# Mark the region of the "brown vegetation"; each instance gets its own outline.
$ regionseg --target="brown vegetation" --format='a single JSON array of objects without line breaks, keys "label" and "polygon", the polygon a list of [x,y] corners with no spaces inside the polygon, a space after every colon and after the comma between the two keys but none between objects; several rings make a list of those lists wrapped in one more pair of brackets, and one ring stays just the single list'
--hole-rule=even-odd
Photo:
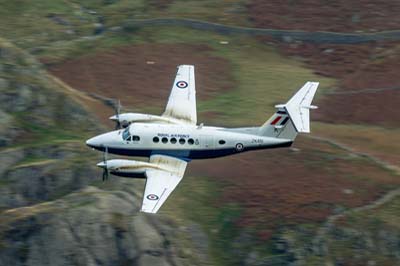
[{"label": "brown vegetation", "polygon": [[244,213],[240,220],[240,225],[263,225],[263,228],[272,228],[280,224],[291,224],[301,222],[317,222],[322,221],[338,207],[350,208],[362,205],[377,198],[392,185],[399,184],[398,180],[389,172],[366,160],[353,158],[346,153],[327,144],[301,137],[295,145],[301,150],[295,151],[284,149],[246,153],[241,155],[213,160],[192,162],[189,174],[205,174],[226,184],[220,199],[223,204],[231,202],[240,204],[244,209]]},{"label": "brown vegetation", "polygon": [[334,94],[330,94],[320,100],[320,106],[325,107],[316,113],[315,118],[321,121],[339,123],[349,123],[378,125],[391,127],[400,125],[400,110],[397,105],[400,101],[400,80],[398,77],[398,71],[400,68],[400,47],[398,43],[372,43],[360,45],[327,45],[305,44],[281,44],[282,49],[287,55],[296,56],[300,56],[314,69],[316,73],[327,76],[337,78],[339,82]]},{"label": "brown vegetation", "polygon": [[[349,123],[375,125],[390,127],[400,126],[400,110],[398,106],[400,99],[400,80],[397,75],[400,68],[400,47],[398,42],[372,42],[367,44],[341,45],[294,43],[278,43],[284,53],[293,56],[300,57],[318,74],[335,78],[339,80],[337,94],[331,94],[320,100],[319,105],[325,107],[315,114],[315,118],[321,121],[333,123]],[[370,31],[396,30],[400,29],[400,2],[385,0],[377,2],[371,0],[353,1],[344,1],[298,0],[272,1],[252,0],[247,8],[256,27],[295,30],[351,32],[359,30]],[[267,37],[264,42],[272,42]]]},{"label": "brown vegetation", "polygon": [[314,31],[326,31],[349,32],[360,30],[368,31],[397,30],[400,28],[400,18],[398,15],[400,12],[400,1],[384,0],[377,1],[371,0],[350,1],[342,0],[331,1],[315,0],[275,0],[271,1],[257,0],[251,0],[248,6],[249,14],[250,18],[257,27],[266,28]]},{"label": "brown vegetation", "polygon": [[203,99],[214,95],[219,91],[229,90],[233,85],[230,68],[232,67],[227,60],[211,55],[212,49],[205,45],[144,44],[117,48],[110,51],[103,51],[69,60],[56,64],[47,66],[50,72],[64,81],[75,89],[112,98],[119,98],[124,106],[145,106],[151,101],[153,106],[160,106],[160,112],[164,107],[169,95],[176,72],[176,66],[183,64],[194,64],[196,68],[196,82],[201,85],[201,89],[197,90],[199,99]]}]

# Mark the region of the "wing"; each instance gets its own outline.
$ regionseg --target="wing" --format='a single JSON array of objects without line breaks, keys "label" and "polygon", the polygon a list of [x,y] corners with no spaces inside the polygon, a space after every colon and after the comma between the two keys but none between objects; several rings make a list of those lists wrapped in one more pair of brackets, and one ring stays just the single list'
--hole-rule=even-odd
[{"label": "wing", "polygon": [[156,169],[146,171],[147,178],[141,211],[151,213],[156,213],[171,193],[176,187],[179,183],[183,177],[186,168],[187,162],[176,158],[167,156],[159,155],[154,155],[150,157],[150,163],[154,164],[158,166]]},{"label": "wing", "polygon": [[180,120],[189,124],[196,124],[197,122],[196,102],[195,79],[194,70],[194,66],[190,65],[182,65],[178,67],[178,70],[166,108],[166,109],[162,116],[168,117]]}]

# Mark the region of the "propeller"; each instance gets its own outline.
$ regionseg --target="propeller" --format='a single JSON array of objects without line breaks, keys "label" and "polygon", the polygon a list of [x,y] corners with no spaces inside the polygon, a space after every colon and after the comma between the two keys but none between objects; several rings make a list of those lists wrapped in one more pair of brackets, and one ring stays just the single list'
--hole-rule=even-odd
[{"label": "propeller", "polygon": [[119,118],[119,117],[121,110],[121,104],[119,98],[116,105],[115,103],[114,106],[115,110],[116,124],[115,129],[117,130],[121,128],[121,124]]},{"label": "propeller", "polygon": [[102,179],[103,182],[107,180],[108,178],[109,173],[107,163],[107,161],[108,147],[105,147],[105,152],[103,154],[103,161],[104,165]]}]

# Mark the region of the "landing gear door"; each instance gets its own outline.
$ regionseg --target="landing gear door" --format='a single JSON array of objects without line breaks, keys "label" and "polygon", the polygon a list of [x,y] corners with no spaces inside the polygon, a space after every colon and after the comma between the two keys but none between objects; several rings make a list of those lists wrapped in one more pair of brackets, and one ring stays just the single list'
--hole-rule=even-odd
[{"label": "landing gear door", "polygon": [[201,135],[200,138],[200,144],[202,148],[207,149],[214,149],[214,136],[210,135]]}]

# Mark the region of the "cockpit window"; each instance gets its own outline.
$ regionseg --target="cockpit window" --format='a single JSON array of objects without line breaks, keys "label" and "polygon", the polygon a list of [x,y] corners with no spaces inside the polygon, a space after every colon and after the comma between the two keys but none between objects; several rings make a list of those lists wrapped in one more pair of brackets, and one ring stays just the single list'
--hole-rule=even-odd
[{"label": "cockpit window", "polygon": [[130,137],[129,128],[127,128],[123,131],[122,136],[123,140],[128,140],[129,135]]}]

